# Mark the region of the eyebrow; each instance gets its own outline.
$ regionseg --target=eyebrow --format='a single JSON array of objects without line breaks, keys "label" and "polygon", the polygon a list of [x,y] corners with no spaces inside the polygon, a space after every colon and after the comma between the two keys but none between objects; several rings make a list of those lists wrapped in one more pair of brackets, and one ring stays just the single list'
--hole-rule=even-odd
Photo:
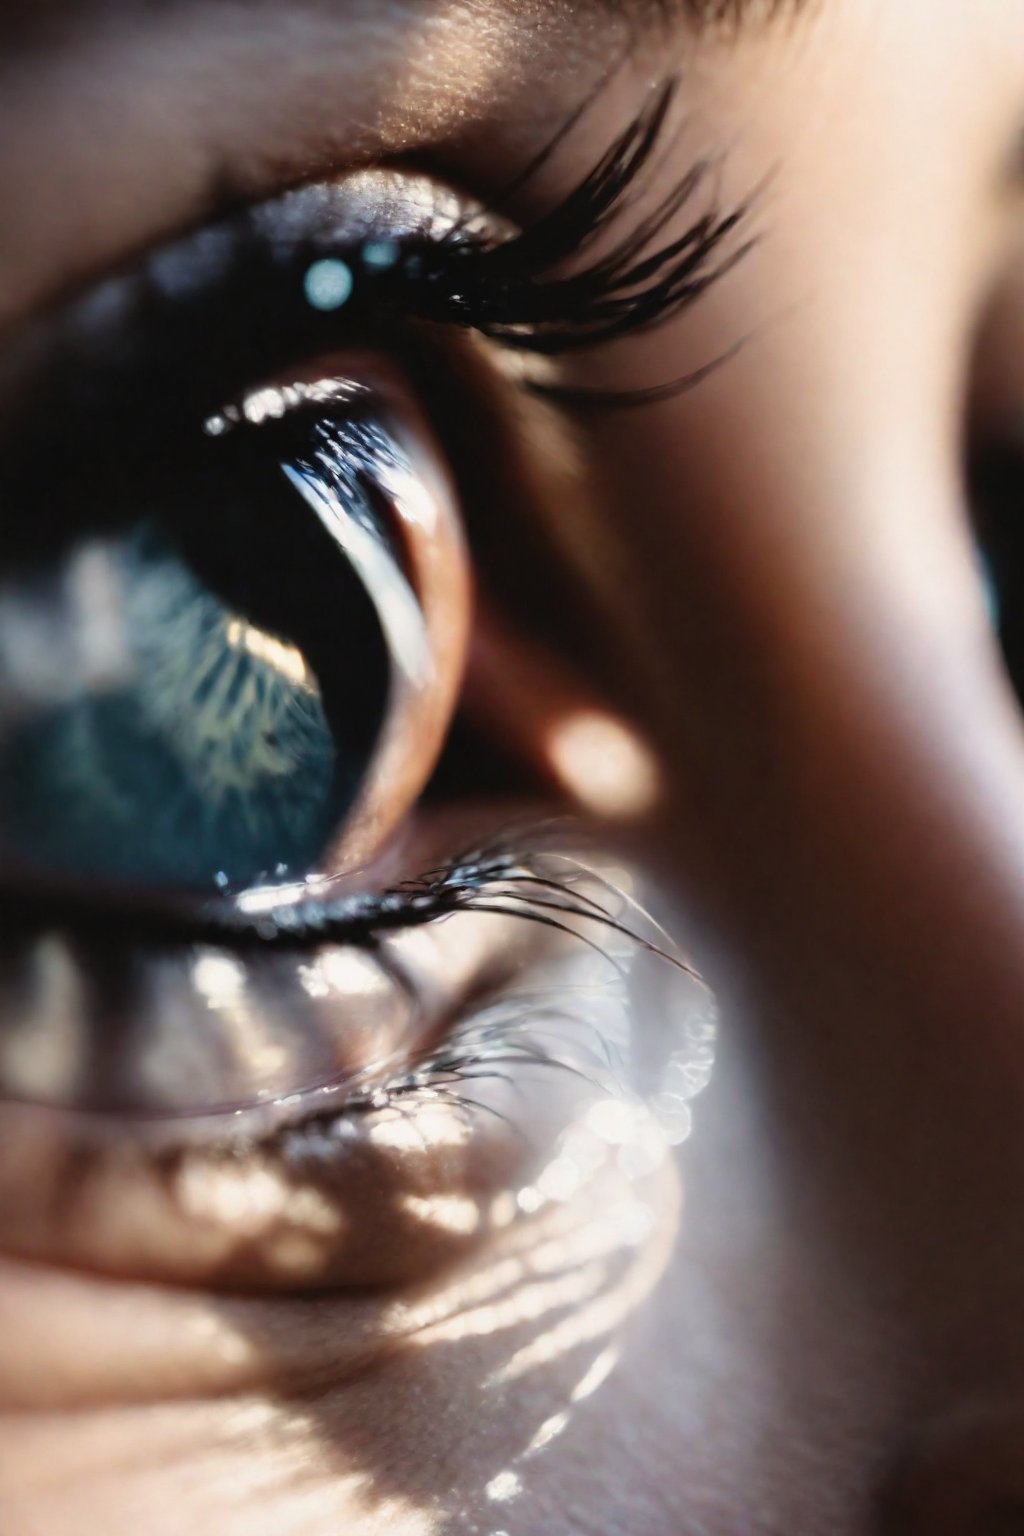
[{"label": "eyebrow", "polygon": [[703,29],[715,26],[729,26],[735,31],[765,24],[787,13],[792,14],[804,8],[808,0],[605,0],[607,8],[633,21],[654,19],[671,25],[685,22]]},{"label": "eyebrow", "polygon": [[[766,24],[786,13],[793,14],[805,8],[810,0],[597,0],[599,7],[633,24],[676,27],[683,23],[702,31],[719,26],[738,32]],[[5,42],[14,41],[19,33],[34,34],[39,26],[101,9],[96,0],[0,0],[0,22],[3,26]],[[143,11],[157,4],[159,0],[127,0],[124,11]]]}]

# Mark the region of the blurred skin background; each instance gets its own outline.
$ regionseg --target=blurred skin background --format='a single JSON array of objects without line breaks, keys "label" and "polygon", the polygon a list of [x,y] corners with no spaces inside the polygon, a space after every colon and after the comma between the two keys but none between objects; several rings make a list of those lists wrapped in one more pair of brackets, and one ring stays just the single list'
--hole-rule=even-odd
[{"label": "blurred skin background", "polygon": [[[1024,505],[1024,11],[1018,0],[807,0],[806,5],[626,0],[176,0],[7,0],[0,8],[0,286],[3,519],[0,587],[0,846],[5,862],[0,1148],[0,1526],[12,1536],[204,1535],[813,1536],[1024,1532],[1024,751],[1015,679],[1015,522]],[[389,567],[350,531],[339,536],[395,657],[413,598],[423,667],[407,656],[350,797],[312,863],[366,900],[500,840],[505,861],[417,919],[283,932],[276,837],[305,848],[306,807],[260,819],[167,822],[150,745],[161,730],[210,804],[230,778],[246,805],[316,777],[318,734],[375,706],[329,658],[367,642],[291,528],[344,509],[377,475],[403,527]],[[267,679],[326,703],[284,767],[237,745],[257,706],[166,668],[202,631]],[[406,446],[324,492],[311,448],[355,410]],[[22,769],[26,722],[49,713],[79,725]],[[153,712],[87,715],[81,701],[137,684]],[[193,587],[168,587],[187,568],[224,610],[189,630]],[[452,229],[490,253],[448,281]],[[178,542],[132,544],[134,520],[153,514]],[[112,811],[95,783],[117,753],[119,797]],[[595,166],[622,174],[595,217]],[[279,206],[289,189],[328,184],[339,194]],[[291,501],[250,515],[272,481]],[[225,843],[246,873],[218,880]]]}]

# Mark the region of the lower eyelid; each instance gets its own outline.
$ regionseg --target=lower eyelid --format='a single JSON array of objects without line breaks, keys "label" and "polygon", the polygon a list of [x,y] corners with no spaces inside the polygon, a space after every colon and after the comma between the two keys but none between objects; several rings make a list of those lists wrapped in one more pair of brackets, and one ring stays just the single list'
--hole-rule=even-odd
[{"label": "lower eyelid", "polygon": [[[242,1115],[154,1120],[91,1117],[8,1103],[0,1111],[6,1153],[0,1176],[0,1215],[9,1252],[140,1278],[239,1288],[394,1285],[425,1276],[523,1215],[574,1194],[636,1134],[640,1165],[655,1167],[659,1124],[636,1098],[640,1057],[648,1064],[645,1087],[664,1087],[648,1066],[657,1056],[665,1067],[696,1048],[707,1066],[707,1036],[646,1043],[634,1061],[630,1033],[627,973],[644,951],[595,922],[573,921],[574,932],[563,933],[513,917],[468,912],[395,940],[400,969],[411,979],[434,971],[435,994],[425,1009],[459,1009],[458,1023],[417,1053],[406,1039],[390,1060],[354,1084],[270,1099]],[[367,957],[330,949],[303,965],[306,993],[329,984],[331,966],[349,970],[350,1004],[374,970]],[[265,1012],[229,1011],[217,1024],[234,1028],[238,1049],[267,1053],[278,1043]],[[197,961],[212,996],[219,981],[227,996],[240,977],[210,953]],[[707,1003],[702,990],[678,973],[686,1004],[676,1017],[690,1026]],[[599,1136],[587,1118],[603,1103],[634,1117],[624,1131],[614,1115]],[[337,996],[327,1000],[336,1028],[359,1027],[359,1010],[339,1008]],[[689,1114],[682,1096],[675,1104],[676,1125]],[[166,1089],[165,1063],[153,1059]]]}]

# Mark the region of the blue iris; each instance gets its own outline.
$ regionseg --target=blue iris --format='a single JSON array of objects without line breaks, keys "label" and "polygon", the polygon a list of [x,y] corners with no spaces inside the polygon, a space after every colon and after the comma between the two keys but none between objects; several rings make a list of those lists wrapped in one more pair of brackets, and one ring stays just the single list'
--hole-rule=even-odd
[{"label": "blue iris", "polygon": [[4,800],[12,810],[18,844],[51,866],[85,875],[187,886],[240,882],[307,869],[321,852],[344,802],[357,788],[358,768],[339,757],[317,683],[297,647],[254,626],[208,591],[155,529],[146,529],[107,547],[105,553],[122,605],[114,620],[123,632],[123,655],[111,681],[33,720],[17,734],[0,766]]},{"label": "blue iris", "polygon": [[[22,695],[6,727],[0,710],[0,842],[35,867],[89,880],[106,879],[146,888],[209,889],[300,877],[315,867],[353,804],[369,769],[387,702],[389,659],[373,601],[334,537],[316,520],[280,470],[262,454],[248,478],[229,456],[222,478],[208,477],[190,498],[176,488],[168,497],[189,509],[179,517],[155,515],[88,541],[92,611],[75,576],[82,546],[67,549],[34,583],[23,576],[0,579],[0,614],[10,636],[36,604],[34,635],[63,634],[68,645],[66,685],[33,693],[24,678],[24,644],[4,649],[0,624],[0,698]],[[332,481],[331,491],[365,521],[374,516],[366,488],[375,459],[385,450],[383,434],[340,428]],[[88,658],[102,636],[102,666]]]}]

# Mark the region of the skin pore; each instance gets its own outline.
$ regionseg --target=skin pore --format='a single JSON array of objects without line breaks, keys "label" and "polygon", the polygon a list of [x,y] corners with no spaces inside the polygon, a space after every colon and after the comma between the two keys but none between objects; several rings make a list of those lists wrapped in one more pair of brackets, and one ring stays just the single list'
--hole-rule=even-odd
[{"label": "skin pore", "polygon": [[[606,828],[666,889],[663,918],[714,987],[722,1016],[715,1076],[676,1164],[642,1195],[654,1225],[629,1246],[603,1217],[633,1186],[567,1200],[542,1223],[496,1231],[443,1275],[386,1289],[250,1296],[158,1286],[0,1259],[0,1512],[13,1536],[108,1536],[488,1533],[590,1536],[858,1536],[1024,1529],[1024,1238],[1016,1216],[1024,1198],[1024,763],[1019,710],[997,655],[973,553],[962,458],[971,408],[1020,421],[1020,366],[989,365],[989,317],[1019,304],[1024,192],[1024,12],[1009,0],[823,0],[804,8],[729,7],[721,25],[698,7],[536,4],[201,0],[171,7],[84,4],[0,15],[0,201],[0,321],[14,348],[27,317],[223,207],[394,158],[496,199],[603,78],[596,104],[508,212],[567,190],[600,156],[671,67],[682,79],[657,173],[669,185],[698,154],[715,157],[715,199],[747,206],[753,249],[695,306],[664,327],[562,365],[564,383],[620,391],[680,378],[729,353],[697,388],[637,409],[572,413],[495,388],[529,484],[554,600],[498,591],[511,630],[501,667],[477,654],[467,686],[501,700],[520,644],[527,686],[515,698],[520,753],[543,759],[554,727],[541,698],[557,664],[573,694],[627,717],[657,762],[658,799],[640,823]],[[544,625],[562,593],[581,615],[578,636]]]}]

